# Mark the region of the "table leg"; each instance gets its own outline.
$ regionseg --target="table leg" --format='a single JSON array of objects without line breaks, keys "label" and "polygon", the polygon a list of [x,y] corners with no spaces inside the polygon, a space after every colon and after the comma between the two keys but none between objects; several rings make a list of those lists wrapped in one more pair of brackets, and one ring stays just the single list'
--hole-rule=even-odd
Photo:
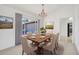
[{"label": "table leg", "polygon": [[37,52],[35,52],[39,55],[43,54],[43,48],[42,47],[38,47]]},{"label": "table leg", "polygon": [[39,43],[35,44],[37,45],[37,50],[35,51],[37,55],[42,55],[43,53],[43,48],[39,46]]}]

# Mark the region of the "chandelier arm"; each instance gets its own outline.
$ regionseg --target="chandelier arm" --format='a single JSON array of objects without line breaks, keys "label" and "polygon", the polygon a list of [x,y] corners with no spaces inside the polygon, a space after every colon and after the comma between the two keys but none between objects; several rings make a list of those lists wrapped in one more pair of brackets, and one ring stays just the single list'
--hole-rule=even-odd
[{"label": "chandelier arm", "polygon": [[38,15],[43,17],[47,16],[47,14],[44,9],[44,4],[42,4],[42,10],[40,14]]}]

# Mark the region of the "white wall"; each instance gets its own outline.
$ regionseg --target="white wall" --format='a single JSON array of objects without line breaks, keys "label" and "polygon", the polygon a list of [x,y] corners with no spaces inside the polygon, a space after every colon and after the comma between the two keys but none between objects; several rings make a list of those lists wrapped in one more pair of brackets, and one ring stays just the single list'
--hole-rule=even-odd
[{"label": "white wall", "polygon": [[13,8],[7,6],[1,5],[0,6],[0,15],[3,16],[1,15],[9,17],[13,17],[14,21],[13,22],[13,29],[0,29],[0,50],[11,47],[15,46],[15,13],[20,13],[27,16],[32,17],[33,15],[34,14],[30,14],[26,12],[27,13],[23,12],[22,12]]},{"label": "white wall", "polygon": [[67,22],[66,24],[67,20],[68,19],[61,19],[60,22],[60,35],[61,37],[65,37],[66,39],[67,35]]},{"label": "white wall", "polygon": [[[72,25],[72,29],[73,27],[72,31],[73,31],[72,35],[72,39],[73,43],[75,43],[76,46],[79,53],[79,5],[65,5],[67,6],[62,6],[64,7],[60,8],[54,12],[52,12],[51,17],[48,17],[48,20],[54,22],[55,27],[54,30],[55,33],[56,31],[60,33],[60,27],[61,29],[60,25],[60,21],[62,18],[71,17],[73,18]],[[55,20],[56,21],[54,21],[54,20]],[[64,29],[64,28],[63,27],[63,29]],[[64,35],[64,34],[63,33],[63,35]]]},{"label": "white wall", "polygon": [[[54,32],[60,32],[60,20],[63,18],[71,17],[72,16],[73,18],[73,5],[66,5],[60,8],[54,12],[51,12],[53,13],[49,15],[46,20],[48,20],[48,22],[50,22],[54,23]],[[52,8],[53,8],[53,7],[52,6]]]},{"label": "white wall", "polygon": [[[63,37],[63,39],[69,37],[67,36],[68,33],[67,33],[67,29],[68,29],[67,26],[68,23],[72,23],[73,19],[72,17],[66,17],[66,18],[63,18],[60,20],[60,36]],[[70,18],[71,18],[71,19]],[[62,39],[62,38],[61,39]]]},{"label": "white wall", "polygon": [[75,10],[74,16],[75,14],[74,20],[75,18],[74,23],[74,35],[75,43],[78,51],[79,53],[79,5],[75,5],[74,12]]}]

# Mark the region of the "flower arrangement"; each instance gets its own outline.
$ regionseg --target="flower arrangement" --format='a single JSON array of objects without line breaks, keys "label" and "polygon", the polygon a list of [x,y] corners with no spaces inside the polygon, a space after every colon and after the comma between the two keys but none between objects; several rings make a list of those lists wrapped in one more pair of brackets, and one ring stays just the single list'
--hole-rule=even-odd
[{"label": "flower arrangement", "polygon": [[46,29],[43,27],[41,28],[40,29],[41,34],[42,33],[46,33]]}]

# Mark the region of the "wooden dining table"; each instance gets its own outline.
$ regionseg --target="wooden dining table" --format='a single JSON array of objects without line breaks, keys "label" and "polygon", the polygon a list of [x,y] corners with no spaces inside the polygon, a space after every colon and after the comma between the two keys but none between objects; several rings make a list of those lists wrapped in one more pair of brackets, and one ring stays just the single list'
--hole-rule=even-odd
[{"label": "wooden dining table", "polygon": [[45,42],[50,38],[48,38],[45,36],[41,35],[40,38],[41,39],[36,39],[36,37],[37,36],[33,35],[29,38],[27,39],[30,40],[37,45],[34,46],[37,46],[37,50],[36,51],[35,50],[36,54],[40,55],[43,54],[43,46],[41,46],[39,45],[43,42]]}]

